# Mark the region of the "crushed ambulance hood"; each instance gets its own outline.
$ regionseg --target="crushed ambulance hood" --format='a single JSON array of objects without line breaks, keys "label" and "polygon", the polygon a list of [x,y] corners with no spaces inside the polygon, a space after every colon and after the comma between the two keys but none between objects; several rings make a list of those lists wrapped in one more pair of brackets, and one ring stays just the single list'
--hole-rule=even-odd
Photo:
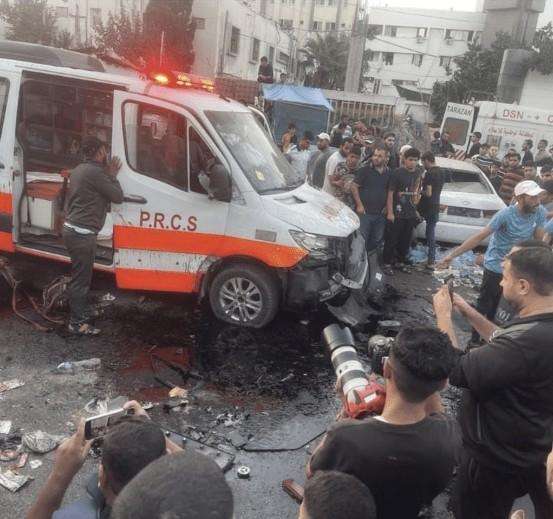
[{"label": "crushed ambulance hood", "polygon": [[305,184],[290,192],[262,196],[263,204],[268,213],[305,232],[327,236],[346,237],[359,227],[359,219],[353,211],[337,199],[330,195]]}]

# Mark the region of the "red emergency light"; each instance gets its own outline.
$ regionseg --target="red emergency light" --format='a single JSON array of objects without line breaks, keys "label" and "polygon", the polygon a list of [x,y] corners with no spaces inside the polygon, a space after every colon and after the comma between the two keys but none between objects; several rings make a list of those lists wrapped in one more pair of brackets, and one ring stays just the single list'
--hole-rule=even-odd
[{"label": "red emergency light", "polygon": [[201,89],[210,92],[214,92],[215,88],[215,85],[213,80],[192,74],[177,71],[157,70],[152,70],[147,75],[150,80],[158,85],[175,88],[186,88]]}]

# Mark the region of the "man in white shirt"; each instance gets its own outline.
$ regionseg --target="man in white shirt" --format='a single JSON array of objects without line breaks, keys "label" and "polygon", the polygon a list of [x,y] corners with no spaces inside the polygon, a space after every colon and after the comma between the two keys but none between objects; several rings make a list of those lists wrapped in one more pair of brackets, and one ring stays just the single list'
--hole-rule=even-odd
[{"label": "man in white shirt", "polygon": [[330,157],[327,162],[325,172],[325,178],[322,190],[334,196],[336,195],[336,191],[335,187],[332,183],[331,178],[333,176],[338,165],[346,161],[347,157],[353,146],[353,141],[350,137],[343,140],[342,144],[338,150],[332,155]]},{"label": "man in white shirt", "polygon": [[293,145],[285,155],[285,156],[290,163],[295,173],[295,183],[301,180],[306,181],[307,167],[310,157],[313,152],[310,148],[310,140],[305,136],[299,141],[298,145]]}]

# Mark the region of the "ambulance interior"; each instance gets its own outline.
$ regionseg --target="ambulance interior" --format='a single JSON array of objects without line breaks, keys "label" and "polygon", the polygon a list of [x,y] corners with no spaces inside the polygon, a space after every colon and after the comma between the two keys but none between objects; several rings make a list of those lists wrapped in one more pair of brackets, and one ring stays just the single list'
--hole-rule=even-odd
[{"label": "ambulance interior", "polygon": [[[33,249],[67,255],[62,236],[63,223],[65,218],[70,171],[82,161],[80,150],[82,140],[87,136],[94,136],[105,142],[111,152],[113,112],[113,85],[40,74],[27,74],[22,82],[16,133],[16,168],[24,172],[24,190],[18,205],[13,209],[20,212],[19,244]],[[129,166],[135,171],[183,190],[207,194],[202,174],[214,161],[214,156],[201,138],[182,115],[146,103],[126,102],[123,107],[124,135]],[[105,225],[98,235],[97,262],[109,265],[113,263],[113,215],[108,213]]]}]

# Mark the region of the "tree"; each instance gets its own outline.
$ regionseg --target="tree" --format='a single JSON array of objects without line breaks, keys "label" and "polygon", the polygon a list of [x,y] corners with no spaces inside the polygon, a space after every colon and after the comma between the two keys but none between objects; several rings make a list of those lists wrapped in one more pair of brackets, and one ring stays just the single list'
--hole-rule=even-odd
[{"label": "tree", "polygon": [[195,24],[191,16],[192,0],[150,0],[143,19],[137,14],[130,15],[124,11],[116,15],[110,14],[107,23],[98,22],[95,26],[95,43],[97,50],[101,53],[113,53],[127,60],[137,67],[142,68],[146,66],[159,66],[162,57],[164,66],[172,70],[189,71],[194,61],[193,42],[195,30]]},{"label": "tree", "polygon": [[430,103],[433,114],[438,120],[442,118],[448,102],[467,103],[476,100],[489,100],[495,96],[499,74],[505,50],[511,48],[521,48],[519,44],[509,35],[505,33],[498,33],[495,41],[489,49],[483,49],[480,44],[471,43],[466,53],[454,59],[455,68],[451,79],[445,82],[438,82],[434,84],[433,91]]},{"label": "tree", "polygon": [[6,39],[55,46],[59,43],[57,39],[57,32],[55,11],[48,6],[47,0],[15,0],[11,4],[7,0],[3,0],[0,6],[0,18],[7,24]]},{"label": "tree", "polygon": [[530,68],[538,71],[545,75],[553,74],[553,25],[550,23],[536,31],[533,43],[534,55],[530,62]]},{"label": "tree", "polygon": [[306,42],[305,49],[308,55],[307,64],[314,68],[313,72],[309,73],[306,79],[306,85],[329,89],[341,89],[344,87],[347,65],[349,46],[349,40],[343,35],[339,35],[329,32],[323,37],[318,33],[315,38],[311,38]]}]

